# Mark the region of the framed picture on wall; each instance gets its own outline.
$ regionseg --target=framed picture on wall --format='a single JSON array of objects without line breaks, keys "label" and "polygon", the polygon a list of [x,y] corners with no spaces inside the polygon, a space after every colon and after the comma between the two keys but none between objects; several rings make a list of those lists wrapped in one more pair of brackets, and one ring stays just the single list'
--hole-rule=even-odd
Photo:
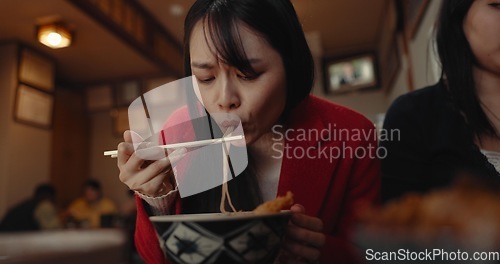
[{"label": "framed picture on wall", "polygon": [[353,92],[361,90],[377,88],[378,82],[377,70],[375,57],[373,53],[366,53],[345,57],[337,59],[328,59],[323,62],[324,78],[324,88],[326,94],[341,94]]},{"label": "framed picture on wall", "polygon": [[27,48],[23,48],[20,52],[19,76],[18,78],[19,82],[24,83],[48,92],[54,92],[54,77],[55,67],[53,62],[49,59]]},{"label": "framed picture on wall", "polygon": [[24,84],[19,84],[16,95],[14,114],[14,119],[18,122],[23,123],[42,128],[50,129],[52,125],[54,99],[52,95]]}]

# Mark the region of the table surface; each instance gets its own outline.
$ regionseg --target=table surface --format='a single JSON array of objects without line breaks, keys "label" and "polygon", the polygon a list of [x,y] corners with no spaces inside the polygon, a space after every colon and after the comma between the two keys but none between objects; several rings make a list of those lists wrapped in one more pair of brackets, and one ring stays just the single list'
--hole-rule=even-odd
[{"label": "table surface", "polygon": [[0,263],[49,263],[53,264],[62,263],[122,263],[125,256],[125,248],[127,243],[127,239],[123,230],[115,229],[97,229],[95,230],[69,230],[49,231],[18,233],[6,233],[0,234]]}]

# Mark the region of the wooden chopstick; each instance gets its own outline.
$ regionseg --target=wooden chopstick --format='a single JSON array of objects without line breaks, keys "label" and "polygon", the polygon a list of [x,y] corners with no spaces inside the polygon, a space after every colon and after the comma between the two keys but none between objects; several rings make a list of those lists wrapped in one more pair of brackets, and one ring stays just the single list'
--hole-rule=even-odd
[{"label": "wooden chopstick", "polygon": [[[209,145],[216,144],[224,142],[230,142],[244,139],[244,135],[239,135],[237,136],[223,137],[221,138],[196,141],[186,142],[171,144],[155,146],[156,147],[160,147],[164,149],[174,149],[178,148],[197,147]],[[104,152],[104,156],[111,156],[111,158],[116,158],[118,153],[116,149],[111,151],[106,151]]]}]

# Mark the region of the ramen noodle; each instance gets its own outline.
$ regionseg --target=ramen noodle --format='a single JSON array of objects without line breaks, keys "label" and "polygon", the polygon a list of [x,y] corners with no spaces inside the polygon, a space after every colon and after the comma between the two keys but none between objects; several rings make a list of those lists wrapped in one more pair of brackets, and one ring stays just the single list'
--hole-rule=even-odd
[{"label": "ramen noodle", "polygon": [[[220,145],[222,145],[222,152],[224,156],[223,159],[223,176],[222,193],[220,205],[220,211],[223,213],[228,213],[225,208],[225,202],[227,198],[228,203],[231,208],[232,212],[236,212],[237,211],[232,203],[231,198],[229,194],[227,180],[228,182],[229,166],[229,149],[231,144],[228,142],[224,142]],[[233,130],[234,129],[230,127],[226,132],[223,137],[228,136],[230,136]]]},{"label": "ramen noodle", "polygon": [[[226,143],[222,143],[222,152],[224,156],[223,161],[223,176],[222,193],[220,205],[220,209],[221,213],[233,213],[237,212],[237,211],[232,203],[227,184],[228,178],[228,174],[230,173],[229,164],[229,149],[231,144],[228,142],[224,142]],[[253,213],[257,214],[272,213],[276,213],[291,206],[293,203],[293,196],[292,192],[288,191],[285,196],[278,197],[274,200],[265,202],[254,209]],[[230,136],[233,130],[232,128],[229,128],[223,137]],[[228,212],[225,207],[226,203],[226,199],[232,211],[233,212]]]}]

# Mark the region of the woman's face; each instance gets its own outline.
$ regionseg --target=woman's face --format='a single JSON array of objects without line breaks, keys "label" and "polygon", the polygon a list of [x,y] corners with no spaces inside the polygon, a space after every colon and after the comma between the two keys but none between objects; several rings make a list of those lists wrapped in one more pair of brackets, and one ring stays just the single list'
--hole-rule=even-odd
[{"label": "woman's face", "polygon": [[270,131],[272,126],[276,124],[284,109],[286,98],[286,82],[284,66],[280,54],[269,45],[266,40],[247,27],[240,23],[238,27],[245,53],[256,74],[251,76],[246,76],[237,69],[220,61],[209,36],[204,32],[202,22],[198,22],[191,34],[190,44],[191,70],[197,81],[204,105],[210,113],[227,113],[237,115],[241,120],[245,134],[247,144],[252,144],[264,134]]},{"label": "woman's face", "polygon": [[464,21],[464,32],[467,39],[478,64],[477,66],[484,70],[500,75],[500,0],[475,0],[472,4]]}]

